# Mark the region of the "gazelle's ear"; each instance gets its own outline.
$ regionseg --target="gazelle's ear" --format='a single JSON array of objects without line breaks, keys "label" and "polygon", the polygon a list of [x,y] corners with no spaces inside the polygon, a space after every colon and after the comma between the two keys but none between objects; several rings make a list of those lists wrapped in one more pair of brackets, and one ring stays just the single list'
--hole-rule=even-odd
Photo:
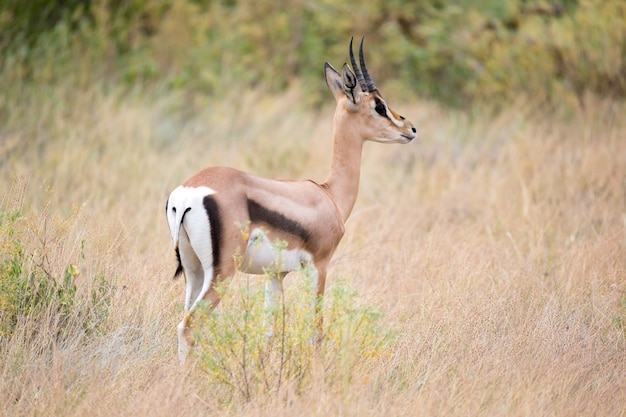
[{"label": "gazelle's ear", "polygon": [[333,66],[326,62],[324,67],[325,75],[325,79],[328,87],[337,100],[342,96],[343,92],[343,85],[341,75],[337,72]]},{"label": "gazelle's ear", "polygon": [[324,68],[325,70],[325,76],[326,82],[330,90],[337,100],[344,96],[346,96],[352,105],[356,105],[360,99],[359,90],[356,88],[357,84],[356,76],[345,63],[342,69],[342,74],[339,74],[330,64],[326,63]]},{"label": "gazelle's ear", "polygon": [[352,71],[347,64],[343,64],[342,71],[343,89],[345,94],[348,98],[352,105],[356,105],[360,100],[360,96],[359,89],[357,89],[357,79],[355,75]]}]

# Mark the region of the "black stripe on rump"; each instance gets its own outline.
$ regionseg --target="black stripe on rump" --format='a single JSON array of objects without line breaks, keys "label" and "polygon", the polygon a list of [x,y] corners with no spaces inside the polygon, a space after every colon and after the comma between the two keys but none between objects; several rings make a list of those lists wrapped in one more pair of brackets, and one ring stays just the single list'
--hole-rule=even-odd
[{"label": "black stripe on rump", "polygon": [[307,242],[310,237],[310,232],[298,222],[288,218],[282,214],[267,208],[253,200],[249,199],[247,201],[248,210],[251,222],[256,223],[263,222],[274,228],[295,236],[299,237],[303,242]]},{"label": "black stripe on rump", "polygon": [[222,230],[221,220],[218,206],[215,200],[211,195],[206,195],[203,200],[203,204],[207,214],[210,226],[211,241],[213,258],[214,277],[215,275],[216,277],[220,262],[220,249],[222,244],[221,240]]}]

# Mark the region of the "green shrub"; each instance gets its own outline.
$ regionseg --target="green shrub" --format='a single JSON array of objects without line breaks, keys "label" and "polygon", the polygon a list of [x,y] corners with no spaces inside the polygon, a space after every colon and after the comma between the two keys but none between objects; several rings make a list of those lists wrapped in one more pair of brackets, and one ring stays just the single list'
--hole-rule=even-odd
[{"label": "green shrub", "polygon": [[380,323],[381,314],[360,300],[356,291],[344,281],[337,281],[327,289],[324,304],[323,339],[319,340],[314,310],[315,296],[306,273],[301,271],[290,285],[284,288],[269,325],[263,303],[263,288],[258,278],[248,276],[235,278],[246,281],[241,285],[221,292],[223,296],[221,307],[207,315],[206,308],[201,308],[194,317],[197,365],[206,375],[216,399],[227,403],[237,396],[246,400],[270,393],[278,395],[287,391],[299,393],[313,380],[322,381],[332,389],[347,390],[355,376],[361,374],[389,348],[392,340],[391,332]]},{"label": "green shrub", "polygon": [[[47,211],[40,215],[31,214],[30,220],[21,214],[21,209],[0,211],[0,348],[19,327],[34,335],[44,328],[58,341],[81,333],[86,334],[97,330],[104,324],[108,314],[114,287],[101,273],[91,277],[86,294],[79,293],[77,281],[80,273],[77,264],[85,262],[84,250],[85,240],[81,241],[79,259],[68,261],[61,274],[57,274],[50,260],[55,258],[62,242],[68,238],[70,225],[74,220],[74,216],[49,226],[47,222],[54,223]],[[36,232],[30,227],[33,221],[46,225]],[[86,277],[82,280],[86,285],[90,279]]]}]

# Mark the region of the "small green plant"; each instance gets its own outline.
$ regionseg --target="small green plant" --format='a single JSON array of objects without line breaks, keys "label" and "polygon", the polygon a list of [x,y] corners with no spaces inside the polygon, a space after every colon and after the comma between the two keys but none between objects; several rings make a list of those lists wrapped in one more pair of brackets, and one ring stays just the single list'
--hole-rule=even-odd
[{"label": "small green plant", "polygon": [[0,237],[2,240],[0,246],[0,335],[4,340],[4,337],[9,334],[16,324],[17,318],[19,312],[25,310],[25,307],[32,304],[30,297],[24,297],[27,293],[32,295],[37,293],[32,291],[25,291],[25,288],[28,284],[28,280],[23,278],[23,268],[25,260],[24,251],[22,247],[19,231],[15,229],[15,224],[20,220],[20,212],[16,210],[9,212],[0,211]]},{"label": "small green plant", "polygon": [[[80,274],[76,261],[67,263],[61,273],[56,273],[51,259],[58,259],[57,253],[60,249],[60,243],[67,239],[70,225],[75,220],[75,216],[57,223],[49,220],[51,216],[46,209],[41,215],[31,215],[29,221],[19,210],[0,210],[0,346],[6,342],[22,323],[37,323],[32,332],[38,333],[38,327],[45,324],[53,326],[46,332],[55,335],[57,340],[75,334],[75,331],[90,332],[101,326],[108,315],[114,285],[105,279],[104,274],[97,274],[93,279],[87,297],[79,293],[77,280]],[[85,263],[85,240],[82,239],[78,262]],[[32,229],[33,220],[42,227]],[[47,223],[55,223],[52,227]]]},{"label": "small green plant", "polygon": [[[324,317],[323,338],[319,340],[315,310],[316,297],[309,278],[311,272],[304,269],[296,272],[297,278],[281,289],[279,302],[268,312],[264,306],[263,281],[248,275],[243,276],[227,290],[223,286],[220,290],[222,298],[221,308],[209,313],[207,307],[200,307],[194,319],[197,363],[215,389],[216,397],[227,404],[237,396],[249,401],[256,396],[271,393],[279,395],[286,386],[293,392],[300,393],[312,379],[312,372],[322,372],[325,383],[343,389],[347,388],[356,374],[381,356],[391,343],[390,332],[380,324],[381,313],[359,301],[358,293],[344,281],[338,281],[328,288],[322,311]],[[276,271],[266,271],[267,280]],[[268,314],[274,319],[268,321]],[[276,248],[284,248],[277,243]]]}]

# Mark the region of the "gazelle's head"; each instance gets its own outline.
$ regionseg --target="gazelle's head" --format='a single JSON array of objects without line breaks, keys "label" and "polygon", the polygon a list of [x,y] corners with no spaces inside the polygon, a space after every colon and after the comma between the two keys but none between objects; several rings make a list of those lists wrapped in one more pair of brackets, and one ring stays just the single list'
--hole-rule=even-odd
[{"label": "gazelle's head", "polygon": [[327,85],[337,100],[337,109],[335,114],[336,128],[338,123],[349,123],[350,128],[364,140],[370,140],[385,143],[408,143],[416,137],[416,130],[412,123],[392,110],[387,104],[376,87],[367,70],[363,55],[363,40],[362,38],[359,49],[360,70],[355,60],[352,45],[352,39],[350,43],[350,57],[354,73],[347,64],[343,65],[341,74],[328,63],[325,63],[325,77]]}]

